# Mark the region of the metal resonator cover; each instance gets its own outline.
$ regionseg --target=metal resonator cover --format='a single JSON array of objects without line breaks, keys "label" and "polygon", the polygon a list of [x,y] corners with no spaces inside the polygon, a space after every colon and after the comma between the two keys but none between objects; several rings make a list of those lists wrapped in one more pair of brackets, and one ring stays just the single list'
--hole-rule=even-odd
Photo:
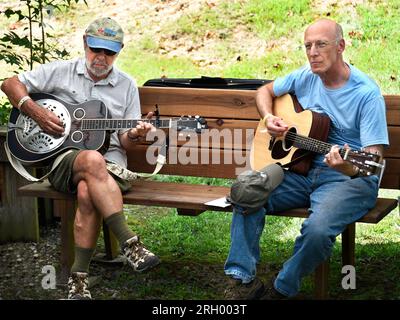
[{"label": "metal resonator cover", "polygon": [[47,109],[54,113],[62,122],[64,126],[64,135],[60,137],[54,137],[44,132],[33,119],[21,113],[18,117],[15,126],[21,130],[16,130],[16,135],[19,142],[24,148],[32,152],[38,153],[40,154],[49,152],[54,150],[64,143],[68,136],[71,128],[71,117],[66,107],[59,101],[52,99],[41,99],[34,102],[42,107]]}]

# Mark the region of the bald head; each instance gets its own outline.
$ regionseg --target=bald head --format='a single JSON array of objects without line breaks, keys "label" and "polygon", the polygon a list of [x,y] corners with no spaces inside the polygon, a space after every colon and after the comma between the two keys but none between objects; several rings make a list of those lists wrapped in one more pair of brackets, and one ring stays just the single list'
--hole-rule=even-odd
[{"label": "bald head", "polygon": [[334,21],[329,19],[321,19],[310,25],[306,30],[304,34],[304,44],[312,72],[321,76],[326,80],[328,75],[346,73],[347,71],[343,58],[343,53],[345,49],[345,41],[343,38],[343,32],[341,26]]},{"label": "bald head", "polygon": [[306,28],[305,33],[305,38],[307,34],[316,32],[319,33],[323,33],[330,38],[334,39],[339,40],[343,39],[343,30],[341,26],[339,24],[332,20],[328,19],[320,19],[315,22]]}]

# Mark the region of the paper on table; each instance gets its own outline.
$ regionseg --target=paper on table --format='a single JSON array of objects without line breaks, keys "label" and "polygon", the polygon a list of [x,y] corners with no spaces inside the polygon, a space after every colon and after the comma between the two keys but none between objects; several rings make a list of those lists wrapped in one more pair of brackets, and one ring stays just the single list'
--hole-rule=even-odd
[{"label": "paper on table", "polygon": [[226,197],[222,197],[205,203],[207,205],[213,206],[220,207],[224,208],[229,206],[231,205],[228,201],[227,203]]}]

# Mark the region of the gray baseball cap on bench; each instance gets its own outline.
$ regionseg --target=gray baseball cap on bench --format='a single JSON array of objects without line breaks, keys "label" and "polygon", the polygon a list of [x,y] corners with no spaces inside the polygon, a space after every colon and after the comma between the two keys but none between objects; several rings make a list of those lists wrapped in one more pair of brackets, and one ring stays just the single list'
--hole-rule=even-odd
[{"label": "gray baseball cap on bench", "polygon": [[270,193],[272,191],[283,181],[284,175],[283,169],[277,164],[271,164],[257,171],[253,170],[249,170],[245,171],[239,175],[231,187],[230,194],[227,198],[232,204],[241,206],[246,209],[248,214],[256,211],[265,204]]}]

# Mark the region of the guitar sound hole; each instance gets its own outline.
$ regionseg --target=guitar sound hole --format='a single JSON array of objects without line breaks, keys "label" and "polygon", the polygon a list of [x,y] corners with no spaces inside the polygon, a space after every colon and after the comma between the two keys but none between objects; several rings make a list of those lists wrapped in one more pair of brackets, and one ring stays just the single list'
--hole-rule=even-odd
[{"label": "guitar sound hole", "polygon": [[83,137],[83,133],[80,131],[76,131],[72,133],[71,138],[73,142],[78,143],[81,141],[82,141]]},{"label": "guitar sound hole", "polygon": [[286,157],[286,156],[289,152],[283,148],[283,140],[277,140],[274,144],[272,148],[271,153],[272,158],[277,160]]},{"label": "guitar sound hole", "polygon": [[85,111],[81,108],[79,108],[75,110],[73,115],[74,115],[75,118],[79,120],[80,119],[82,119],[85,115]]}]

